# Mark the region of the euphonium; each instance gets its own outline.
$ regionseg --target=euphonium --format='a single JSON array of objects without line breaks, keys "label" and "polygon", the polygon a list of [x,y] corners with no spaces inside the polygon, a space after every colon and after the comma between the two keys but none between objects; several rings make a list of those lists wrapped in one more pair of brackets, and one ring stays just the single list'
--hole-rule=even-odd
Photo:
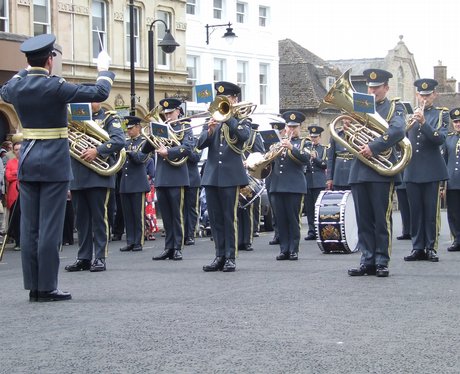
[{"label": "euphonium", "polygon": [[126,152],[124,148],[118,152],[116,162],[112,165],[110,165],[107,159],[98,155],[93,161],[89,162],[86,161],[81,157],[84,151],[88,148],[95,148],[104,142],[110,140],[110,135],[93,120],[77,121],[69,120],[68,129],[68,135],[70,146],[70,155],[76,160],[100,175],[105,176],[111,176],[120,170],[124,164],[126,159]]},{"label": "euphonium", "polygon": [[[151,134],[150,130],[150,126],[142,126],[141,131],[142,134],[155,150],[159,149],[163,146],[169,148],[181,145],[180,141],[178,137],[168,124],[164,122],[160,115],[160,114],[163,109],[162,105],[157,105],[144,119],[144,121],[148,119],[155,122],[168,125],[168,138],[161,137]],[[173,160],[166,159],[168,163],[174,166],[180,166],[186,162],[189,156],[187,156]]]},{"label": "euphonium", "polygon": [[[388,123],[377,113],[361,113],[353,111],[353,93],[355,90],[350,79],[350,70],[347,70],[335,83],[323,99],[320,109],[330,106],[343,110],[347,113],[339,116],[330,124],[330,132],[335,141],[344,146],[360,160],[380,174],[386,176],[392,176],[401,172],[406,166],[410,160],[412,153],[412,149],[410,141],[405,137],[397,143],[401,151],[400,157],[394,163],[390,159],[392,152],[391,148],[385,153],[373,156],[368,159],[359,153],[362,147],[377,138],[383,135],[388,129]],[[349,118],[353,123],[344,130],[345,137],[343,138],[337,134],[336,126],[341,120]]]}]

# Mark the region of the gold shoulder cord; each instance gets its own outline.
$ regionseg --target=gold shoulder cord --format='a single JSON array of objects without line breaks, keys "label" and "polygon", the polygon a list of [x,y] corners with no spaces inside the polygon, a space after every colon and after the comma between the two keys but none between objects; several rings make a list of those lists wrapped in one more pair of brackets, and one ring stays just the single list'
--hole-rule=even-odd
[{"label": "gold shoulder cord", "polygon": [[[291,150],[288,150],[287,155],[295,162],[300,165],[302,165],[304,164],[300,161],[293,155]],[[306,138],[302,138],[301,141],[300,146],[300,150],[303,150],[305,142],[308,139]]]},{"label": "gold shoulder cord", "polygon": [[252,131],[250,133],[250,138],[244,143],[243,148],[244,152],[248,151],[249,153],[253,147],[254,143],[255,143],[256,135],[257,135],[256,132]]},{"label": "gold shoulder cord", "polygon": [[223,122],[221,130],[223,133],[225,139],[230,148],[236,153],[240,155],[242,155],[244,153],[244,149],[242,150],[238,148],[237,148],[235,144],[237,143],[238,139],[237,137],[232,138],[230,137],[229,128],[227,124]]}]

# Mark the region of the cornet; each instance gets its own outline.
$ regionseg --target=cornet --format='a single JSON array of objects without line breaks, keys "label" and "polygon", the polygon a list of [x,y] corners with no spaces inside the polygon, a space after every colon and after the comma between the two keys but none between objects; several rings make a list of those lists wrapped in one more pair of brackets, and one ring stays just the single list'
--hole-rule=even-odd
[{"label": "cornet", "polygon": [[[404,131],[408,132],[414,126],[417,121],[414,117],[414,114],[410,115],[406,125],[406,130]],[[424,99],[421,106],[415,109],[415,111],[420,111],[423,113],[425,106],[426,102]]]}]

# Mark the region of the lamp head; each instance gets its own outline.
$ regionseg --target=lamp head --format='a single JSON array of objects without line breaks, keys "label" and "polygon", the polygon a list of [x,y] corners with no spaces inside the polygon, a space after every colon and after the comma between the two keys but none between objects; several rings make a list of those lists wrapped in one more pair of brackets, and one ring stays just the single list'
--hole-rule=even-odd
[{"label": "lamp head", "polygon": [[166,30],[165,36],[164,37],[162,41],[158,43],[158,47],[159,45],[163,51],[164,52],[168,54],[174,52],[177,46],[180,46],[180,44],[176,42],[174,38],[170,32],[170,30]]}]

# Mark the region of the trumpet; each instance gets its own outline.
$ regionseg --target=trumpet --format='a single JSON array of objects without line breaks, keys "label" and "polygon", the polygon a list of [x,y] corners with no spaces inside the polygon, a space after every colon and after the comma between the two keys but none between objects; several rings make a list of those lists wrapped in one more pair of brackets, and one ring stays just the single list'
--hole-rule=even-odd
[{"label": "trumpet", "polygon": [[[413,114],[411,115],[410,115],[406,125],[406,132],[408,132],[414,126],[417,121],[414,117],[414,114]],[[415,109],[417,110],[414,111],[420,111],[423,113],[425,106],[426,102],[424,99],[421,106]]]}]

